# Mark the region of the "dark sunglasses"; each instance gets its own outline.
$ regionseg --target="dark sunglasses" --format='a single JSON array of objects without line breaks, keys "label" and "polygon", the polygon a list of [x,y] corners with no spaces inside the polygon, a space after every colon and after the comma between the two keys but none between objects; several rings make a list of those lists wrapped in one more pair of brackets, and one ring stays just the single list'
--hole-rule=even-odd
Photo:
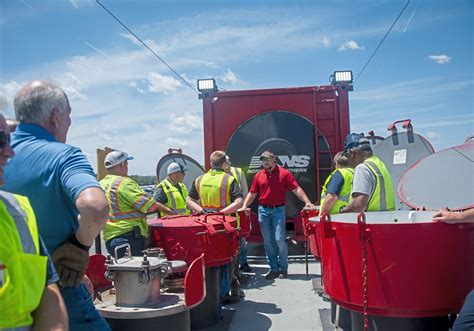
[{"label": "dark sunglasses", "polygon": [[10,133],[8,133],[4,131],[0,131],[0,148],[4,148],[9,145],[10,145]]}]

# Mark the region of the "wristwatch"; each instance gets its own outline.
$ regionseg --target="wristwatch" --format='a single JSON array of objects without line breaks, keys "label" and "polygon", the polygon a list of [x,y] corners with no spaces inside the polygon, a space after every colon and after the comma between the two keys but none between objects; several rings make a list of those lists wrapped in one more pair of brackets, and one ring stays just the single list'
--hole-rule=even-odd
[{"label": "wristwatch", "polygon": [[88,246],[81,244],[77,238],[75,233],[73,233],[68,239],[67,241],[77,247],[85,251],[89,251],[89,250],[91,246]]},{"label": "wristwatch", "polygon": [[344,207],[345,206],[341,206],[339,210],[339,213],[342,213],[342,211]]}]

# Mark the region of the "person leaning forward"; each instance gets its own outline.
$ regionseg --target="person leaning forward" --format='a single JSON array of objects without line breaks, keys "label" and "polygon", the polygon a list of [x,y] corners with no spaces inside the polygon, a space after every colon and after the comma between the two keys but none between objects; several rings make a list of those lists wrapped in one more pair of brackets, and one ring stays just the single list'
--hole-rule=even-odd
[{"label": "person leaning forward", "polygon": [[285,199],[286,191],[290,191],[296,195],[301,201],[305,203],[305,208],[315,208],[308,198],[304,191],[299,186],[293,176],[289,171],[278,165],[275,155],[269,151],[264,151],[259,158],[262,161],[263,169],[255,175],[249,192],[245,199],[242,209],[246,209],[258,195],[259,197],[258,220],[263,239],[268,262],[270,266],[270,270],[265,277],[267,279],[273,279],[277,277],[286,278],[288,273],[288,249],[286,241],[286,232]]},{"label": "person leaning forward", "polygon": [[[59,279],[41,238],[38,233],[35,215],[27,197],[13,194],[0,190],[0,312],[0,329],[33,328],[40,330],[68,330],[68,320],[66,308],[58,287],[56,283]],[[10,134],[4,117],[0,113],[0,185],[3,185],[3,169],[9,158],[15,156],[10,144]]]},{"label": "person leaning forward", "polygon": [[[225,172],[226,162],[226,154],[221,151],[214,151],[210,156],[211,170],[197,178],[193,183],[187,199],[188,205],[196,213],[217,212],[227,214],[235,213],[242,205],[243,200],[241,191],[234,177]],[[232,264],[227,264],[221,271],[221,299],[223,302],[240,300],[244,295],[237,277],[232,277],[229,286],[229,275],[233,275],[232,269]],[[231,295],[228,294],[230,289]]]},{"label": "person leaning forward", "polygon": [[391,177],[384,163],[378,157],[373,155],[368,139],[362,134],[350,133],[345,140],[344,155],[347,156],[350,166],[355,168],[351,193],[351,200],[348,206],[340,206],[340,213],[371,211],[387,211],[395,209],[395,205],[394,194]]},{"label": "person leaning forward", "polygon": [[355,170],[349,167],[348,160],[343,154],[343,152],[338,152],[335,156],[333,161],[335,169],[327,178],[322,188],[321,197],[320,216],[324,213],[333,214],[338,214],[340,209],[344,206],[347,206],[349,203],[354,171]]},{"label": "person leaning forward", "polygon": [[[157,185],[156,189],[153,196],[156,201],[171,209],[177,214],[188,215],[191,211],[187,208],[186,199],[188,195],[188,191],[186,187],[183,183],[186,169],[183,165],[172,161],[167,168],[167,177]],[[169,213],[163,212],[162,215],[169,215]]]},{"label": "person leaning forward", "polygon": [[[103,235],[106,242],[106,248],[109,254],[115,257],[115,248],[121,245],[129,244],[132,256],[142,256],[142,251],[146,249],[146,239],[148,228],[146,214],[157,212],[157,210],[169,213],[174,213],[171,209],[157,202],[150,196],[132,179],[128,175],[128,161],[134,158],[121,151],[112,151],[106,155],[104,162],[107,174],[100,182],[101,187],[104,189],[110,209],[109,214],[104,230]],[[116,256],[123,257],[125,253],[125,249],[120,249]]]},{"label": "person leaning forward", "polygon": [[84,329],[109,330],[108,325],[95,309],[89,292],[83,281],[89,257],[89,248],[105,224],[108,208],[106,198],[89,163],[79,148],[65,144],[71,121],[71,108],[67,97],[63,90],[51,83],[43,81],[34,81],[21,88],[14,98],[14,111],[19,124],[12,136],[12,146],[16,156],[10,160],[5,168],[4,178],[5,182],[3,190],[28,197],[36,216],[39,232],[50,254],[59,277],[60,292],[66,304],[70,329]]}]

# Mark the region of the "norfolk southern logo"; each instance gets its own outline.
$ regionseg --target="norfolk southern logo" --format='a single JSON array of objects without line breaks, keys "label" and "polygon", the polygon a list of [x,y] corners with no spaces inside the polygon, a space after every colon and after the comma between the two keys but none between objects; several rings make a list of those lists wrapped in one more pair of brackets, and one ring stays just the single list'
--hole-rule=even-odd
[{"label": "norfolk southern logo", "polygon": [[[306,155],[294,155],[290,156],[286,155],[277,155],[279,161],[278,164],[286,169],[291,172],[296,173],[306,173],[308,165],[310,160],[310,156]],[[262,163],[259,156],[252,156],[249,166],[248,173],[256,173],[262,169]]]}]

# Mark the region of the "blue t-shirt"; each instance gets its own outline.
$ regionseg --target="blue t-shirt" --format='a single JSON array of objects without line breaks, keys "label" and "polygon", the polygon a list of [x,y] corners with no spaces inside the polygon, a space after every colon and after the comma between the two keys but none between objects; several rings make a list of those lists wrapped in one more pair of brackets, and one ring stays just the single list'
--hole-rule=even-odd
[{"label": "blue t-shirt", "polygon": [[335,171],[333,175],[328,183],[326,187],[328,193],[332,194],[337,195],[339,196],[342,189],[344,183],[344,179],[340,171]]},{"label": "blue t-shirt", "polygon": [[48,257],[47,263],[47,267],[46,286],[56,283],[59,281],[59,277],[57,274],[55,269],[51,258],[47,251],[46,247],[40,235],[39,240],[39,255]]},{"label": "blue t-shirt", "polygon": [[79,148],[58,142],[48,131],[38,125],[21,123],[12,135],[12,146],[16,155],[9,161],[5,168],[3,189],[9,192],[27,196],[35,212],[39,231],[50,254],[53,255],[57,247],[64,243],[68,238],[78,227],[77,217],[78,213],[75,202],[79,194],[85,189],[91,187],[100,187],[92,168]]}]

